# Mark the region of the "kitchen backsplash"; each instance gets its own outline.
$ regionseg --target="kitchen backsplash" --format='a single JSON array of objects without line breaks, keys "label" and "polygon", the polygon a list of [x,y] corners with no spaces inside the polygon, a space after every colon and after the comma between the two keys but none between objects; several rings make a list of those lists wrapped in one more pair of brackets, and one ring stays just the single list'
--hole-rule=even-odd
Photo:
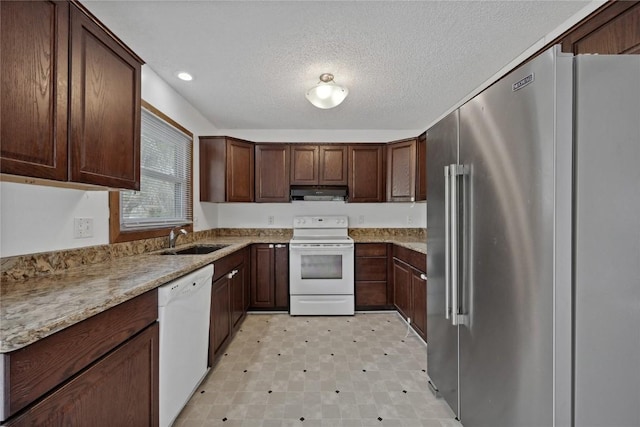
[{"label": "kitchen backsplash", "polygon": [[[146,239],[127,242],[32,254],[0,258],[0,277],[1,281],[20,280],[57,273],[77,266],[94,264],[108,261],[112,259],[157,251],[168,247],[168,237],[157,237],[159,238]],[[220,228],[194,232],[180,239],[181,245],[192,243],[196,241],[221,237],[248,237],[252,236],[290,238],[292,234],[292,229],[282,228]],[[409,237],[414,238],[418,241],[426,241],[426,229],[422,228],[354,228],[349,230],[349,235],[355,238],[365,236],[370,236],[384,238],[400,237],[405,238]]]}]

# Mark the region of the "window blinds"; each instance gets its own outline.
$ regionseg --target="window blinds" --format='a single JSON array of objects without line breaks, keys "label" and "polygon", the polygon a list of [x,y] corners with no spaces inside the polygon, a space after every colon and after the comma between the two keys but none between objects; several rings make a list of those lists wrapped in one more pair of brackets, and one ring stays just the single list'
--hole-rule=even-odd
[{"label": "window blinds", "polygon": [[191,186],[192,162],[192,138],[143,107],[141,117],[141,191],[121,191],[120,196],[120,221],[122,230],[157,228],[190,223],[192,219]]}]

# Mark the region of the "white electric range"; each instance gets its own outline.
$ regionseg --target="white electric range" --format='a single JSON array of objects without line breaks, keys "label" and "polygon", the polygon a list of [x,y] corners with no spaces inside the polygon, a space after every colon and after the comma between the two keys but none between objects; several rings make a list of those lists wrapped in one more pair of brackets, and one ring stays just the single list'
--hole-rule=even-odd
[{"label": "white electric range", "polygon": [[354,288],[354,240],[348,236],[348,216],[298,216],[294,218],[293,235],[289,245],[290,253],[290,315],[353,315],[355,311]]}]

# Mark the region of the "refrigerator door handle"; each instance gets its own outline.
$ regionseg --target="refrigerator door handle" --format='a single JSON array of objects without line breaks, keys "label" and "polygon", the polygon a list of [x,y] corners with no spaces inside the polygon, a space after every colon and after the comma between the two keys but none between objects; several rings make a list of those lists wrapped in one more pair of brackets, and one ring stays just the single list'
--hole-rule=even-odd
[{"label": "refrigerator door handle", "polygon": [[451,256],[450,254],[451,269],[451,315],[452,325],[458,326],[458,309],[459,305],[458,300],[458,217],[458,165],[453,164],[449,166],[450,178],[450,225],[451,240],[450,244]]},{"label": "refrigerator door handle", "polygon": [[450,319],[450,273],[451,269],[450,264],[450,232],[451,234],[450,225],[450,202],[451,204],[450,195],[450,166],[444,166],[445,182],[445,255],[445,319]]}]

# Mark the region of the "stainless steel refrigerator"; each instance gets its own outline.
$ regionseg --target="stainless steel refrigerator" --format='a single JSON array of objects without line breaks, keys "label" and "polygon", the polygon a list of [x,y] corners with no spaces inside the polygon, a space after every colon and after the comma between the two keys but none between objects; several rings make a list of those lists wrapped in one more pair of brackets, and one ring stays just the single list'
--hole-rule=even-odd
[{"label": "stainless steel refrigerator", "polygon": [[[431,385],[444,397],[464,426],[527,426],[640,425],[640,211],[640,82],[639,57],[573,56],[552,48],[498,81],[427,131],[427,305],[428,371]],[[602,313],[604,306],[615,314]]]}]

